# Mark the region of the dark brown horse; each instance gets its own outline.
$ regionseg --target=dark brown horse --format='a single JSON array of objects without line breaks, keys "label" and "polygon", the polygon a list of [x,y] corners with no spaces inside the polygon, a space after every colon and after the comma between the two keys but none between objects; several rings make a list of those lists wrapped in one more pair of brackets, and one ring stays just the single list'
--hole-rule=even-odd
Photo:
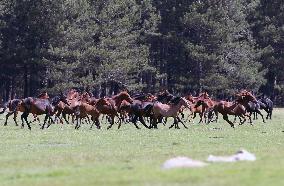
[{"label": "dark brown horse", "polygon": [[[24,125],[24,120],[31,131],[31,127],[30,124],[27,119],[30,112],[31,113],[37,115],[41,115],[45,114],[44,124],[43,124],[41,128],[44,129],[46,123],[48,119],[51,119],[52,121],[51,117],[54,113],[54,106],[59,103],[58,102],[62,101],[68,104],[65,97],[63,95],[54,97],[51,103],[48,99],[44,99],[29,97],[23,100],[20,105],[24,108],[24,111],[22,115],[21,114],[22,126],[23,129]],[[48,127],[51,125],[49,124],[47,127]]]},{"label": "dark brown horse", "polygon": [[[3,114],[8,107],[9,111],[6,115],[6,119],[4,125],[5,127],[7,124],[8,118],[12,115],[14,114],[14,116],[13,118],[16,126],[18,126],[17,119],[18,112],[24,112],[25,110],[25,109],[22,104],[21,104],[23,100],[21,99],[13,99],[7,102],[2,112],[0,112],[0,114]],[[49,94],[48,96],[47,92],[43,92],[38,95],[39,100],[40,99],[49,99]],[[33,114],[34,120],[35,121],[39,121],[39,119],[36,114]]]}]

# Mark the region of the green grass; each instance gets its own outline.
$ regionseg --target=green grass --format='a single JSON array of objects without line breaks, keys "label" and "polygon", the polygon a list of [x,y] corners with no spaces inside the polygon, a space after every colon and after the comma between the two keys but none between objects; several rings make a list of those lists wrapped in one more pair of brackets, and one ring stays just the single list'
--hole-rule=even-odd
[{"label": "green grass", "polygon": [[[78,131],[74,131],[74,126],[66,125],[53,125],[47,130],[42,131],[37,124],[33,124],[31,133],[27,128],[23,129],[16,127],[11,119],[6,127],[3,126],[4,120],[0,120],[0,185],[15,186],[31,186],[44,185],[49,186],[108,185],[167,185],[171,186],[178,185],[199,185],[227,186],[238,185],[277,186],[284,185],[284,109],[275,109],[273,120],[263,124],[260,120],[256,121],[254,126],[247,125],[239,126],[233,129],[227,124],[220,120],[218,124],[206,125],[191,124],[189,129],[176,130],[161,126],[159,130],[136,130],[134,126],[124,124],[121,129],[117,131],[117,126],[107,132],[105,123],[102,130],[89,130],[89,126],[85,125]],[[258,161],[246,162],[211,164],[203,168],[166,170],[160,169],[163,162],[170,158],[177,156],[186,156],[196,159],[205,161],[209,154],[220,155],[230,155],[243,148],[256,155]],[[213,128],[222,128],[217,131]]]}]

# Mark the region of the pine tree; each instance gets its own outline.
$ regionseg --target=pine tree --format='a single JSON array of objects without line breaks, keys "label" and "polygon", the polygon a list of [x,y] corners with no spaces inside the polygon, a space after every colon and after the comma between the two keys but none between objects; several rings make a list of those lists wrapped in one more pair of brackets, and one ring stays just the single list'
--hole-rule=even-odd
[{"label": "pine tree", "polygon": [[221,1],[207,1],[197,2],[193,4],[190,11],[184,18],[186,32],[185,37],[186,35],[188,53],[192,69],[196,72],[198,85],[200,89],[209,90],[216,93],[222,91],[225,93],[232,93],[239,89],[244,88],[256,90],[264,83],[263,74],[261,71],[261,65],[258,61],[258,51],[256,51],[254,47],[255,45],[249,25],[247,21],[246,7],[249,5],[244,1],[223,0]]}]

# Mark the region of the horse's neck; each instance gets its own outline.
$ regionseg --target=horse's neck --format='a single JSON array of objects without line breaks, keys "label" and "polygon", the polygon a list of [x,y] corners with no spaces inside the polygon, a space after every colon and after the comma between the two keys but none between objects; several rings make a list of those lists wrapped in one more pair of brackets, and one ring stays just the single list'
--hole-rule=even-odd
[{"label": "horse's neck", "polygon": [[171,110],[175,111],[179,111],[180,109],[183,105],[180,101],[178,104],[174,105],[175,104],[169,105]]}]

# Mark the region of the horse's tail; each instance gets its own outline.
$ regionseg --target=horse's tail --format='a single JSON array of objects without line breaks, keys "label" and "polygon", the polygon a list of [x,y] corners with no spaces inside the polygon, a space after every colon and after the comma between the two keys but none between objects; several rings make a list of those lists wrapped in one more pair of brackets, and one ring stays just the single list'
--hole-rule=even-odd
[{"label": "horse's tail", "polygon": [[11,108],[12,100],[10,100],[4,104],[2,108],[4,109],[0,112],[0,114],[2,114],[9,108],[10,109]]},{"label": "horse's tail", "polygon": [[3,114],[6,110],[8,107],[8,103],[5,103],[3,109],[0,113],[1,114]]}]

